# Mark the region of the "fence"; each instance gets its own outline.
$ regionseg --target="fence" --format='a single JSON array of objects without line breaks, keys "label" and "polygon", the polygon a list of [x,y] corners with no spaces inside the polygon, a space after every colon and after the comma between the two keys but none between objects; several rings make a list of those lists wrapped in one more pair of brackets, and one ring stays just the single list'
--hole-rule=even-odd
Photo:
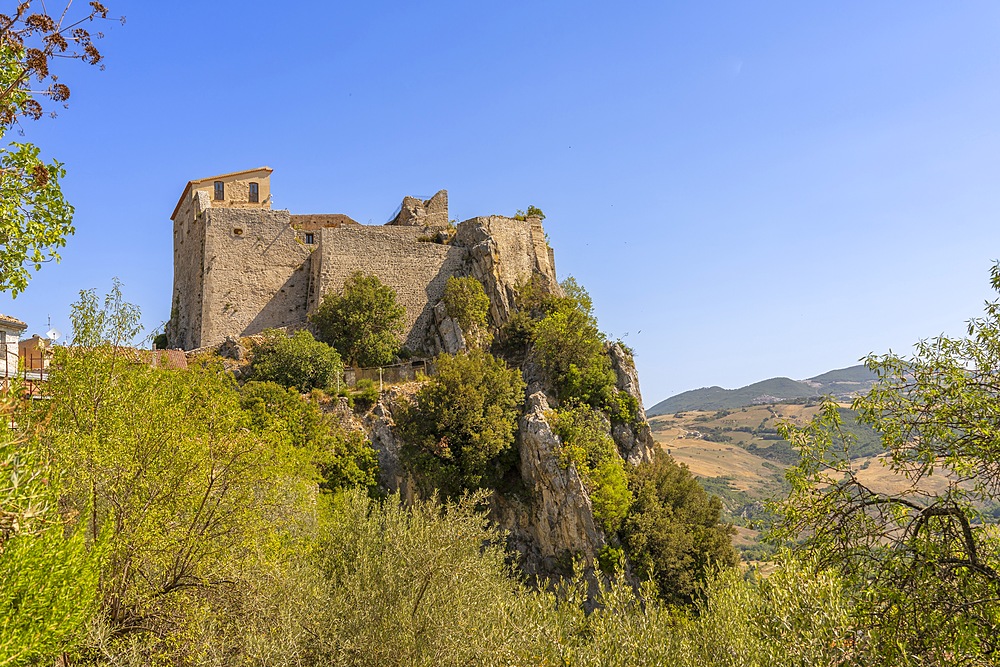
[{"label": "fence", "polygon": [[419,359],[401,364],[380,367],[362,368],[351,368],[345,369],[344,377],[347,387],[354,387],[359,380],[367,379],[377,383],[392,384],[416,380],[419,375],[430,376],[435,374],[435,368],[432,360],[424,359]]},{"label": "fence", "polygon": [[4,364],[0,372],[0,392],[7,393],[13,388],[17,389],[26,395],[36,397],[41,395],[41,388],[48,375],[47,367],[50,356],[42,351],[32,352],[18,358],[16,367],[11,363]]}]

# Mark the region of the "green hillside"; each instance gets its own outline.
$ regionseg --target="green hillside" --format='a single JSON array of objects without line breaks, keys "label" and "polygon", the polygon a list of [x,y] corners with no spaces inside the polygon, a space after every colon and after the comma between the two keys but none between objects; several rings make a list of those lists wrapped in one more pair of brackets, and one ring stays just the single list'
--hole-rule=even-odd
[{"label": "green hillside", "polygon": [[847,368],[830,371],[806,380],[798,381],[783,377],[771,378],[736,389],[726,389],[716,386],[687,391],[664,400],[647,410],[649,417],[693,410],[713,410],[734,409],[748,406],[829,395],[841,400],[848,400],[870,388],[874,380],[873,375],[863,364]]}]

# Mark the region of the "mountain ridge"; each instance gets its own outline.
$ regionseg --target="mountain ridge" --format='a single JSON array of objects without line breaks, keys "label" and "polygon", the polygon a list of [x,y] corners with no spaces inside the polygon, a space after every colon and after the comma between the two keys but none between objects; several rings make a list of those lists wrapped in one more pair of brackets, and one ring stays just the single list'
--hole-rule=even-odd
[{"label": "mountain ridge", "polygon": [[782,376],[766,379],[735,389],[725,389],[716,385],[682,392],[657,403],[646,411],[649,417],[691,410],[714,410],[738,408],[762,404],[829,395],[847,401],[871,388],[876,376],[862,364],[844,368],[832,370],[804,380],[795,380]]}]

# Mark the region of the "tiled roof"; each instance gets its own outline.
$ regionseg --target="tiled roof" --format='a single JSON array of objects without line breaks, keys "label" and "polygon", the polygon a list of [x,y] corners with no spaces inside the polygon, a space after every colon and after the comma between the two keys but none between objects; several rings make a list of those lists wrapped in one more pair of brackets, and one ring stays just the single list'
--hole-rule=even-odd
[{"label": "tiled roof", "polygon": [[16,318],[1,314],[0,315],[0,325],[5,325],[23,332],[27,327],[26,323]]}]

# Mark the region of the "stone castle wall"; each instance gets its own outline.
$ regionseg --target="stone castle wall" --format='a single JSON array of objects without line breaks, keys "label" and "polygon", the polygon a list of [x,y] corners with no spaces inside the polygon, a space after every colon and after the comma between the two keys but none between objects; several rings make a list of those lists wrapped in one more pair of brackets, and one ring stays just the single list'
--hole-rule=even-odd
[{"label": "stone castle wall", "polygon": [[[537,273],[554,286],[555,268],[538,219],[522,221],[498,216],[474,218],[459,224],[453,244],[434,243],[424,226],[398,224],[378,226],[359,225],[345,216],[291,216],[288,211],[238,208],[212,208],[204,193],[198,193],[179,210],[175,220],[175,259],[174,302],[167,330],[168,346],[188,349],[219,344],[227,337],[257,334],[265,329],[303,326],[327,292],[340,292],[347,278],[357,270],[372,274],[396,291],[399,303],[406,309],[404,344],[415,353],[437,350],[434,308],[441,299],[449,276],[472,275],[482,282],[491,301],[494,324],[501,325],[513,303],[516,286]],[[305,244],[306,232],[312,235],[313,244]]]},{"label": "stone castle wall", "polygon": [[174,289],[171,301],[171,314],[167,329],[168,340],[172,346],[188,350],[200,345],[202,324],[205,239],[205,223],[198,197],[193,197],[182,204],[175,219],[173,232],[174,260]]},{"label": "stone castle wall", "polygon": [[443,297],[444,287],[448,277],[462,273],[467,253],[465,248],[418,240],[424,233],[423,228],[408,226],[358,226],[326,228],[319,231],[319,246],[312,261],[312,288],[309,295],[309,312],[315,311],[326,292],[340,292],[348,276],[357,271],[373,274],[396,291],[398,303],[406,308],[405,345],[413,351],[425,349],[426,334],[433,318],[433,306]]},{"label": "stone castle wall", "polygon": [[301,241],[299,233],[289,225],[289,211],[233,209],[211,209],[206,212],[206,228],[203,312],[200,346],[219,343],[229,335],[251,335],[268,329],[305,322],[309,274],[309,259],[312,249]]}]

